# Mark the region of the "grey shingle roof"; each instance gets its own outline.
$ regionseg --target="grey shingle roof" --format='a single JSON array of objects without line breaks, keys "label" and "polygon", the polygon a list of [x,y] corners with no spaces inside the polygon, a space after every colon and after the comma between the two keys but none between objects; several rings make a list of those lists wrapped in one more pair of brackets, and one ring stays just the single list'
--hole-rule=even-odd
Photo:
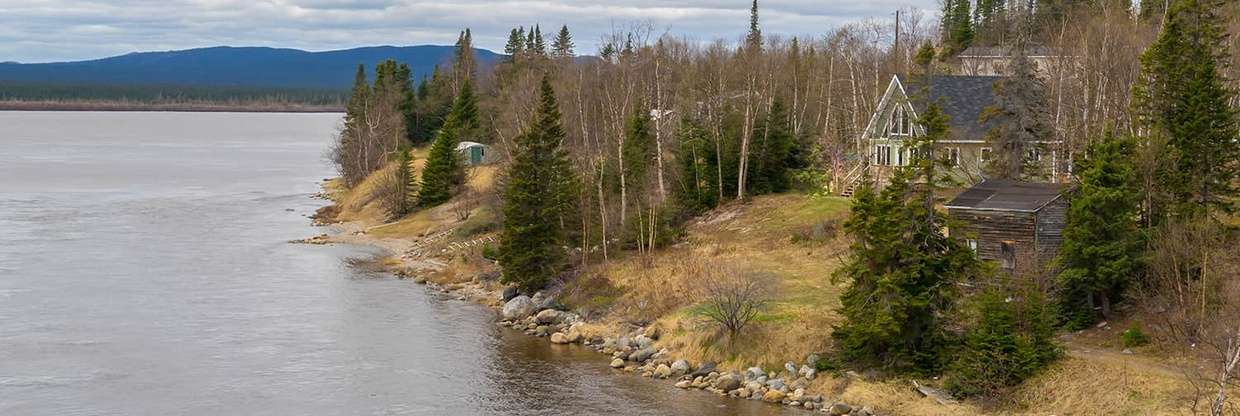
[{"label": "grey shingle roof", "polygon": [[[941,108],[950,119],[949,123],[955,140],[983,140],[985,135],[990,129],[990,123],[984,125],[979,122],[980,116],[985,109],[994,105],[995,99],[993,85],[1003,77],[992,76],[936,75],[929,77],[928,83],[919,80],[924,78],[901,76],[900,80],[919,115],[924,114],[929,102],[938,102]],[[928,89],[923,89],[924,84],[928,84]]]},{"label": "grey shingle roof", "polygon": [[971,187],[944,205],[948,208],[996,210],[1005,211],[1035,212],[1056,199],[1067,190],[1067,186],[1063,184],[1021,182],[1015,181],[990,179]]}]

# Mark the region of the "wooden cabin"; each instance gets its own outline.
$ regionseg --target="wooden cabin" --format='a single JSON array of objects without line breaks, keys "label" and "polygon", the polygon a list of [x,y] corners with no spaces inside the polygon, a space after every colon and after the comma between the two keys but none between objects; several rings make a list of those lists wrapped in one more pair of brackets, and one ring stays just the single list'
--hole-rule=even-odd
[{"label": "wooden cabin", "polygon": [[950,232],[953,237],[964,240],[977,254],[980,259],[995,261],[1004,269],[1010,271],[1025,270],[1029,267],[1039,267],[1054,258],[1063,239],[1063,234],[1069,202],[1066,193],[1068,187],[1063,184],[1022,182],[1005,180],[987,180],[969,188],[945,205],[954,223]]}]

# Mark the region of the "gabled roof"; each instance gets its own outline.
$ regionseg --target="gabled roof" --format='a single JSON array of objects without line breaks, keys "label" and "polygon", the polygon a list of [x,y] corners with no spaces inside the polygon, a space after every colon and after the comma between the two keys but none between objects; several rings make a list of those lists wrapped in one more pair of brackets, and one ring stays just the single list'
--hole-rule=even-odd
[{"label": "gabled roof", "polygon": [[1035,212],[1062,196],[1068,188],[1065,184],[1021,182],[1017,181],[989,179],[971,187],[956,197],[945,205],[947,209],[971,209],[1001,211],[1030,212]]},{"label": "gabled roof", "polygon": [[938,102],[942,110],[949,118],[949,124],[954,135],[953,140],[983,140],[985,135],[991,129],[989,123],[984,125],[979,122],[982,112],[987,108],[995,105],[994,83],[1003,77],[996,76],[934,75],[927,78],[911,78],[907,76],[899,76],[899,82],[905,86],[905,90],[919,116],[924,114],[929,102]]}]

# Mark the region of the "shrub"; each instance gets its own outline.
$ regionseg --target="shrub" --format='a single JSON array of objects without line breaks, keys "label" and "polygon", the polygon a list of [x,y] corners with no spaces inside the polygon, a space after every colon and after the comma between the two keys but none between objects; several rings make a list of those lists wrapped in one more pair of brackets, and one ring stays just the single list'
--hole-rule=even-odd
[{"label": "shrub", "polygon": [[969,306],[972,322],[968,325],[957,359],[950,365],[946,386],[953,394],[961,397],[978,395],[992,396],[1018,384],[1033,375],[1059,357],[1060,350],[1053,340],[1054,332],[1055,312],[1039,290],[1034,288],[1011,289],[999,286],[991,288],[977,295]]},{"label": "shrub", "polygon": [[1149,343],[1149,339],[1143,332],[1138,325],[1134,323],[1132,326],[1121,333],[1121,337],[1122,345],[1126,348],[1139,347]]},{"label": "shrub", "polygon": [[739,334],[753,322],[767,305],[774,291],[776,281],[769,273],[745,272],[726,266],[706,270],[707,276],[702,280],[701,297],[703,301],[701,315],[713,322],[728,336],[729,346],[733,346]]}]

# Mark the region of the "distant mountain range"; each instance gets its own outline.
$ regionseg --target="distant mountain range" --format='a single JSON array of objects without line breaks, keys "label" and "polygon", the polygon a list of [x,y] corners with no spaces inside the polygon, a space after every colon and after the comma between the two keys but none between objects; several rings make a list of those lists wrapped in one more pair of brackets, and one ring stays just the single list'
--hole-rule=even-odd
[{"label": "distant mountain range", "polygon": [[[437,64],[448,62],[454,53],[454,46],[419,45],[402,47],[383,46],[319,52],[265,47],[215,47],[163,52],[141,52],[94,60],[71,62],[22,64],[10,62],[0,63],[0,84],[35,86],[116,86],[137,87],[166,86],[208,88],[233,88],[345,90],[351,86],[357,64],[365,64],[370,77],[375,63],[388,59],[393,59],[410,65],[415,80],[431,73]],[[481,66],[485,68],[495,63],[502,55],[478,48],[477,53]]]}]

